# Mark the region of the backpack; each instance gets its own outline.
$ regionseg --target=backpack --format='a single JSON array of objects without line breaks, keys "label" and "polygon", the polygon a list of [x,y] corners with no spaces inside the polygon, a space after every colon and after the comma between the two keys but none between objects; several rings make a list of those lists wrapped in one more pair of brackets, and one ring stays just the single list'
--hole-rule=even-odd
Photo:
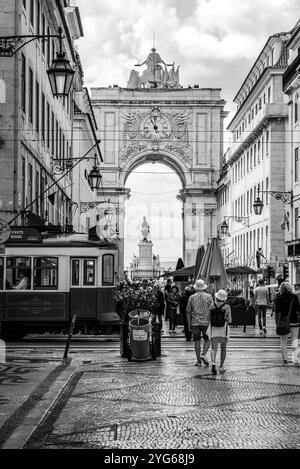
[{"label": "backpack", "polygon": [[213,308],[210,313],[211,315],[211,325],[215,327],[223,327],[225,324],[225,315],[226,311],[223,309],[222,309],[225,303],[224,303],[219,307],[217,307],[215,303]]}]

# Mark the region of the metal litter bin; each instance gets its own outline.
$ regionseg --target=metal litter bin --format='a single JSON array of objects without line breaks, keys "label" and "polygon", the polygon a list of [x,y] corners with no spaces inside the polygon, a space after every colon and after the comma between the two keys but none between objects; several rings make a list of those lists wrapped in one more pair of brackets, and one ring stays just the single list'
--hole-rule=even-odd
[{"label": "metal litter bin", "polygon": [[139,361],[148,360],[152,358],[151,353],[151,349],[150,345],[151,341],[151,326],[149,318],[144,318],[137,316],[130,320],[129,325],[130,344],[130,348],[128,356],[128,360],[135,360]]},{"label": "metal litter bin", "polygon": [[138,310],[134,310],[129,313],[129,317],[130,319],[134,319],[138,317],[148,319],[150,318],[151,314],[148,310],[136,309]]}]

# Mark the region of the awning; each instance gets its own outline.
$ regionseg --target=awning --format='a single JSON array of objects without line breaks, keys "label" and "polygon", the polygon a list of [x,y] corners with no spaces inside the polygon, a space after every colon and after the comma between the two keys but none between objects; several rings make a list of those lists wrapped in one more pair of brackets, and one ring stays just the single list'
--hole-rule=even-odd
[{"label": "awning", "polygon": [[168,271],[161,275],[161,277],[164,276],[169,277],[167,276],[180,277],[184,277],[193,276],[195,266],[190,266],[192,267],[184,267],[184,268],[169,272],[170,271]]},{"label": "awning", "polygon": [[227,274],[231,274],[238,275],[238,274],[243,275],[253,274],[257,274],[257,271],[247,266],[234,266],[236,267],[231,267],[226,269]]}]

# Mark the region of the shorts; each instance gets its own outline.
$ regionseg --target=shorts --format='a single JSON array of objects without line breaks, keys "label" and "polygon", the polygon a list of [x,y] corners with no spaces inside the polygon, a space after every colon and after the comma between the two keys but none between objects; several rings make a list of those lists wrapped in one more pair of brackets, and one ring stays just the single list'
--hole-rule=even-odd
[{"label": "shorts", "polygon": [[221,344],[226,344],[228,340],[227,337],[223,337],[219,336],[220,337],[215,337],[211,338],[211,347],[214,348],[220,343]]},{"label": "shorts", "polygon": [[197,326],[193,326],[191,327],[193,336],[193,340],[196,341],[201,340],[201,334],[205,341],[209,340],[209,338],[206,332],[208,328],[208,324],[207,326],[203,325],[199,325]]}]

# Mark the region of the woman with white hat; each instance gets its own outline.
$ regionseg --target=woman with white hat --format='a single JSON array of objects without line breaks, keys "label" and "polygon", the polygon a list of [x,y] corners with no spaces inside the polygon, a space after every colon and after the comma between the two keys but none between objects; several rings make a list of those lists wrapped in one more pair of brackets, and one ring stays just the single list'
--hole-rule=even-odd
[{"label": "woman with white hat", "polygon": [[223,374],[226,370],[224,368],[224,364],[226,356],[226,352],[227,342],[229,338],[230,334],[230,329],[228,324],[230,324],[232,320],[231,315],[231,310],[230,305],[226,304],[227,298],[227,294],[225,290],[219,290],[215,296],[215,303],[211,306],[210,313],[210,319],[209,327],[207,332],[211,342],[212,373],[217,375],[216,366],[216,358],[219,342],[221,347],[220,367],[219,372]]}]

